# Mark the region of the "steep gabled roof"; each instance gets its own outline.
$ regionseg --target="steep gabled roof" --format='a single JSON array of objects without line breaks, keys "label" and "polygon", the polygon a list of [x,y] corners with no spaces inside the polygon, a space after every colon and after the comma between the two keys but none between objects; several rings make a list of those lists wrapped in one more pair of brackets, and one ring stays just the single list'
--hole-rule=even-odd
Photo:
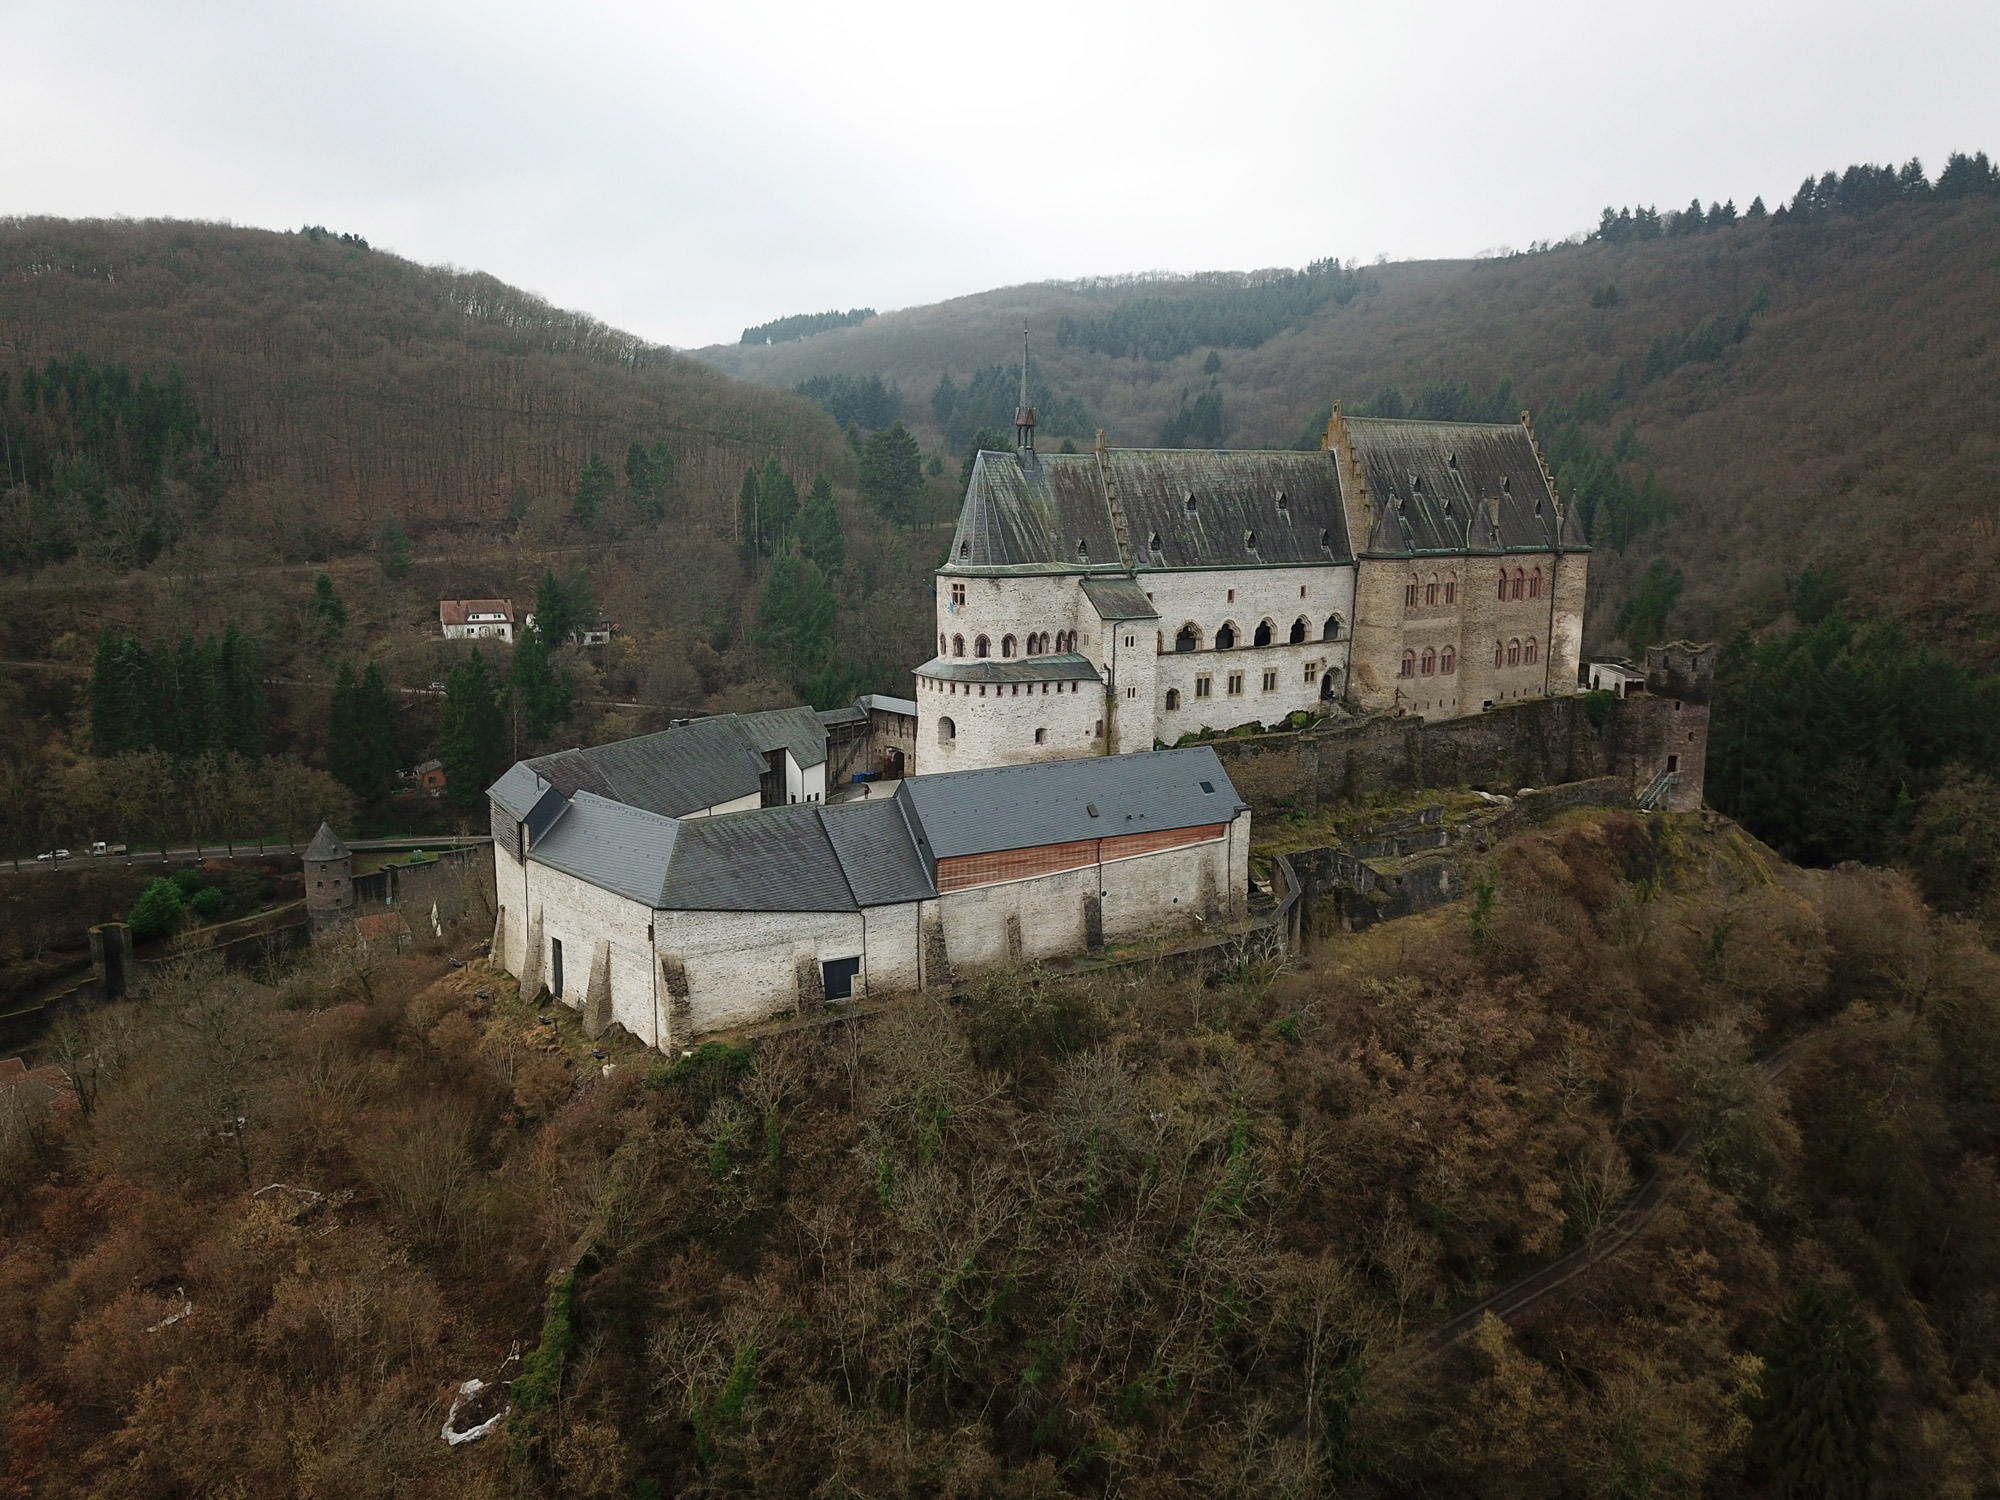
[{"label": "steep gabled roof", "polygon": [[[811,708],[799,707],[746,715],[720,715],[652,734],[585,749],[560,752],[521,763],[569,797],[582,790],[668,817],[680,817],[757,793],[767,766],[765,754],[784,748],[801,767],[822,764],[826,758],[826,730]],[[504,776],[495,792],[508,784]]]},{"label": "steep gabled roof", "polygon": [[1348,418],[1344,424],[1357,466],[1375,508],[1375,521],[1363,555],[1381,557],[1415,556],[1430,553],[1572,550],[1562,538],[1563,523],[1529,431],[1523,424],[1479,424]]}]

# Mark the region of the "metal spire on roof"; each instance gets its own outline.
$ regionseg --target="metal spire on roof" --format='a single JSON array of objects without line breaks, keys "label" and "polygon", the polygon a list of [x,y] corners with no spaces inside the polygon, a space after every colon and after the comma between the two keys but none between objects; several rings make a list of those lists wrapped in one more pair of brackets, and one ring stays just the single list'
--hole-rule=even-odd
[{"label": "metal spire on roof", "polygon": [[1036,419],[1034,409],[1029,403],[1028,368],[1028,329],[1023,330],[1023,358],[1019,400],[1016,417],[1017,435],[1017,447],[1023,454],[1032,454],[1034,450],[1033,431]]}]

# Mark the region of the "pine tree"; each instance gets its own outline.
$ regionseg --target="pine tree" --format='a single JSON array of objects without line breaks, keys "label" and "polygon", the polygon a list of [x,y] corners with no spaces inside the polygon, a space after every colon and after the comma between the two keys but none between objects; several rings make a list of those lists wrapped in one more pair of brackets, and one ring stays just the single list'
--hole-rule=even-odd
[{"label": "pine tree", "polygon": [[634,439],[628,447],[625,464],[628,497],[635,513],[643,519],[657,521],[665,517],[664,495],[674,479],[675,457],[663,441],[656,441],[649,447]]},{"label": "pine tree", "polygon": [[739,493],[739,535],[747,555],[754,557],[761,555],[765,549],[758,474],[754,468],[747,468]]},{"label": "pine tree", "polygon": [[397,759],[394,743],[392,700],[379,668],[372,662],[358,678],[351,664],[343,663],[337,677],[329,726],[328,765],[330,772],[363,802],[385,798],[394,788]]},{"label": "pine tree", "polygon": [[314,597],[308,611],[309,629],[315,640],[323,647],[330,646],[340,638],[345,629],[346,613],[344,602],[339,597],[329,574],[320,571],[314,579]]},{"label": "pine tree", "polygon": [[413,565],[410,542],[393,514],[386,517],[378,531],[376,541],[378,562],[385,578],[393,582],[407,575]]},{"label": "pine tree", "polygon": [[342,661],[337,671],[329,713],[326,758],[329,773],[359,795],[359,785],[362,775],[359,765],[359,736],[357,732],[357,709],[358,681],[352,662]]},{"label": "pine tree", "polygon": [[613,472],[600,453],[593,451],[578,478],[573,505],[573,516],[586,530],[594,527],[615,490],[616,481]]},{"label": "pine tree", "polygon": [[507,757],[506,723],[500,702],[499,686],[476,646],[468,659],[454,666],[448,675],[443,715],[443,742],[440,755],[447,779],[448,795],[454,804],[467,810],[479,807]]},{"label": "pine tree", "polygon": [[549,636],[544,635],[538,615],[537,625],[523,630],[515,649],[510,675],[520,715],[520,727],[530,740],[546,739],[557,723],[566,721],[573,711],[574,681],[570,672],[554,673],[550,661]]},{"label": "pine tree", "polygon": [[828,577],[840,571],[844,563],[844,537],[839,511],[834,502],[830,483],[824,474],[816,476],[798,523],[798,534],[801,553]]},{"label": "pine tree", "polygon": [[95,755],[107,757],[150,749],[153,741],[150,707],[152,695],[151,672],[145,649],[138,639],[107,627],[101,632],[93,667],[90,690],[92,750]]},{"label": "pine tree", "polygon": [[227,621],[219,651],[219,672],[222,690],[224,727],[218,748],[252,761],[263,757],[267,735],[267,706],[261,675],[261,654],[256,644],[241,633],[234,619]]},{"label": "pine tree", "polygon": [[1665,636],[1667,618],[1681,592],[1684,581],[1683,571],[1661,558],[1655,560],[1641,579],[1638,587],[1618,615],[1615,627],[1618,633],[1627,643],[1635,658],[1642,658],[1648,647]]},{"label": "pine tree", "polygon": [[923,493],[921,454],[917,443],[900,421],[869,436],[862,448],[858,491],[864,500],[893,523],[903,527],[917,520],[917,505]]},{"label": "pine tree", "polygon": [[1884,1394],[1875,1337],[1850,1289],[1814,1283],[1801,1287],[1788,1304],[1767,1347],[1760,1396],[1754,1405],[1746,1468],[1778,1500],[1865,1500],[1871,1489],[1873,1466],[1872,1436]]},{"label": "pine tree", "polygon": [[774,457],[768,460],[759,481],[759,498],[762,510],[764,533],[775,550],[793,527],[798,508],[798,492],[795,482]]},{"label": "pine tree", "polygon": [[775,559],[758,602],[755,641],[780,677],[798,687],[823,667],[831,656],[837,604],[818,568],[795,552],[787,552]]}]

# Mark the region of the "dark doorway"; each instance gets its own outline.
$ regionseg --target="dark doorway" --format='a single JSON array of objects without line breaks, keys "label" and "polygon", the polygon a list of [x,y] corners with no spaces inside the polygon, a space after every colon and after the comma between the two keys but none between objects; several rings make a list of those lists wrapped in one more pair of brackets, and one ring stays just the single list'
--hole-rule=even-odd
[{"label": "dark doorway", "polygon": [[888,752],[886,759],[887,765],[887,779],[899,780],[904,778],[906,762],[904,752],[899,749],[893,749]]},{"label": "dark doorway", "polygon": [[551,939],[551,989],[554,996],[561,998],[564,992],[564,979],[563,946],[561,941]]},{"label": "dark doorway", "polygon": [[1330,671],[1323,675],[1320,685],[1320,697],[1322,701],[1333,701],[1337,696],[1334,674]]},{"label": "dark doorway", "polygon": [[1666,765],[1666,769],[1668,773],[1674,773],[1678,771],[1678,754],[1671,754],[1667,756]]},{"label": "dark doorway", "polygon": [[848,999],[852,997],[854,981],[858,975],[861,963],[860,956],[826,961],[822,964],[825,997],[828,1001]]}]

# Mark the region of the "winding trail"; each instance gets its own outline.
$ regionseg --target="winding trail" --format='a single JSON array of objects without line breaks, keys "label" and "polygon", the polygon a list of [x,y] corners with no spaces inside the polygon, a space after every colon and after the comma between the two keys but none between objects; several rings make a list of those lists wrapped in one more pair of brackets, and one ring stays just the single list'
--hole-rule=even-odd
[{"label": "winding trail", "polygon": [[[1489,1312],[1510,1323],[1581,1275],[1619,1254],[1649,1226],[1689,1168],[1692,1132],[1683,1132],[1603,1231],[1561,1258],[1500,1288],[1424,1334],[1406,1342],[1389,1360],[1420,1365],[1450,1349]],[[1758,1069],[1768,1083],[1784,1075],[1805,1045],[1824,1034],[1824,1025],[1792,1040],[1762,1059]]]}]

